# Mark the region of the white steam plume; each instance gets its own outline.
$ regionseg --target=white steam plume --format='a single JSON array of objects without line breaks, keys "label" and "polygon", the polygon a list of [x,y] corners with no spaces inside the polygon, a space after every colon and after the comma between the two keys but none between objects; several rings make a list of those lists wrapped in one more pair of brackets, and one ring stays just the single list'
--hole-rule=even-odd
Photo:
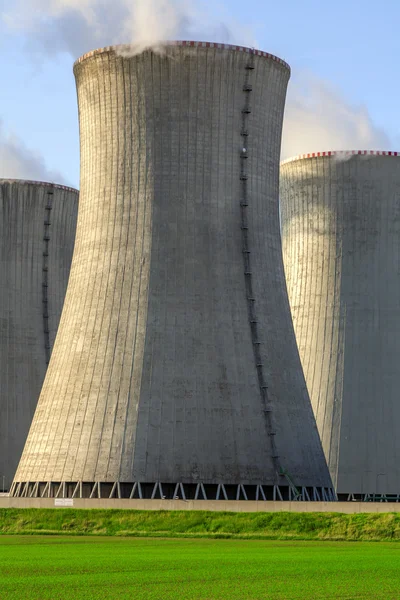
[{"label": "white steam plume", "polygon": [[60,173],[48,169],[42,156],[37,152],[27,148],[19,138],[12,134],[5,132],[2,124],[0,120],[0,178],[36,180],[53,182],[63,184],[67,184]]},{"label": "white steam plume", "polygon": [[284,121],[281,158],[283,160],[300,154],[318,151],[361,149],[388,150],[392,148],[390,137],[385,131],[374,124],[368,111],[364,105],[352,105],[331,85],[315,76],[303,73],[298,76],[289,88]]},{"label": "white steam plume", "polygon": [[215,8],[212,16],[202,0],[29,0],[29,7],[26,0],[15,0],[13,7],[0,15],[9,28],[29,34],[31,49],[52,54],[59,52],[69,52],[76,58],[82,54],[97,47],[122,43],[133,44],[138,52],[148,46],[157,48],[159,42],[164,40],[183,39],[207,40],[248,45],[256,45],[249,28],[234,22],[228,12],[221,8]]}]

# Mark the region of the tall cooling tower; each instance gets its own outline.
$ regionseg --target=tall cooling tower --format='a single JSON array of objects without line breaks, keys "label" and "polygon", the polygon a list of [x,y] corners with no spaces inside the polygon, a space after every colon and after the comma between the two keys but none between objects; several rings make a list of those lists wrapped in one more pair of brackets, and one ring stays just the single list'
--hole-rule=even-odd
[{"label": "tall cooling tower", "polygon": [[62,323],[38,407],[13,488],[13,495],[49,495],[107,497],[266,498],[281,497],[330,497],[330,479],[308,397],[296,345],[284,279],[278,215],[279,156],[282,119],[289,68],[283,61],[266,53],[210,43],[179,42],[167,46],[161,55],[149,50],[132,57],[125,47],[107,48],[87,54],[75,63],[81,134],[81,195],[76,245]]},{"label": "tall cooling tower", "polygon": [[0,491],[9,489],[21,456],[45,375],[59,322],[69,275],[74,243],[77,214],[78,191],[65,187],[46,183],[12,180],[0,180],[0,388]]},{"label": "tall cooling tower", "polygon": [[281,206],[283,249],[289,296],[301,359],[323,446],[333,480],[339,494],[382,494],[400,495],[400,163],[396,153],[374,152],[320,153],[296,158],[284,163],[281,170]]}]

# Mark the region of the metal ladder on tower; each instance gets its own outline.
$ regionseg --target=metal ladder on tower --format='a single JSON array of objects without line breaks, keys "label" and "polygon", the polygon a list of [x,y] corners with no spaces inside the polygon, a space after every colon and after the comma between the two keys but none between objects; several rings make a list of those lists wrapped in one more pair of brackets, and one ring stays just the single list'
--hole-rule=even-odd
[{"label": "metal ladder on tower", "polygon": [[48,287],[49,249],[50,233],[49,228],[51,224],[50,217],[53,204],[53,191],[49,190],[47,193],[46,214],[44,224],[44,233],[43,238],[44,242],[43,259],[42,270],[43,274],[42,279],[42,293],[43,315],[43,322],[44,338],[46,363],[48,366],[50,359],[50,342],[49,319],[49,310]]},{"label": "metal ladder on tower", "polygon": [[283,467],[281,467],[280,470],[279,474],[286,478],[287,483],[288,481],[289,486],[291,489],[294,496],[294,500],[296,500],[300,498],[302,494],[301,490],[299,490],[295,484],[292,477],[288,471]]},{"label": "metal ladder on tower", "polygon": [[[265,419],[271,448],[271,454],[275,470],[278,476],[283,476],[275,441],[276,433],[273,429],[271,414],[271,409],[268,399],[268,387],[264,375],[261,347],[262,343],[259,339],[257,319],[251,265],[251,255],[249,235],[248,209],[249,205],[248,188],[248,160],[250,156],[248,145],[250,140],[249,120],[252,110],[250,99],[253,89],[250,79],[250,75],[255,70],[254,51],[251,50],[248,62],[245,67],[246,71],[243,89],[245,100],[242,110],[241,136],[243,140],[243,145],[240,156],[241,160],[240,179],[242,183],[240,207],[241,211],[242,249],[244,265],[244,270],[249,319],[255,363]],[[291,480],[289,484],[297,497],[298,491]]]}]

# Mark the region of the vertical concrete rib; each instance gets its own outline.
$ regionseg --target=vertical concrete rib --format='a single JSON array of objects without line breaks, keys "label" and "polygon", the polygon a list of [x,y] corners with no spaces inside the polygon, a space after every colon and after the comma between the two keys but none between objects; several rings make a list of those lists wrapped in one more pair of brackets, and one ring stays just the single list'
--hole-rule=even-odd
[{"label": "vertical concrete rib", "polygon": [[278,449],[282,463],[298,485],[329,487],[330,480],[306,390],[294,337],[283,274],[278,215],[278,160],[284,103],[289,70],[279,58],[242,48],[180,41],[167,46],[161,55],[149,50],[130,57],[125,48],[108,48],[88,54],[75,64],[81,135],[81,201],[75,251],[63,318],[66,327],[59,333],[38,409],[48,417],[39,439],[34,425],[15,481],[111,483],[151,483],[288,485],[273,464],[254,352],[243,267],[241,216],[241,130],[245,75],[249,57],[254,61],[254,98],[249,126],[252,142],[248,187],[252,202],[248,209],[249,234],[259,315],[258,333],[263,339],[262,357],[276,421]]},{"label": "vertical concrete rib", "polygon": [[333,480],[339,494],[400,494],[400,441],[396,430],[400,424],[400,405],[397,398],[400,381],[398,366],[400,351],[400,274],[398,262],[400,238],[400,171],[397,153],[357,151],[312,154],[285,161],[281,167],[281,207],[284,260],[292,313],[302,363],[323,446]]},{"label": "vertical concrete rib", "polygon": [[59,323],[68,279],[74,243],[77,214],[78,192],[70,188],[46,183],[17,180],[0,180],[0,276],[2,291],[0,295],[0,320],[1,326],[0,353],[0,490],[9,489],[19,461],[39,396]]}]

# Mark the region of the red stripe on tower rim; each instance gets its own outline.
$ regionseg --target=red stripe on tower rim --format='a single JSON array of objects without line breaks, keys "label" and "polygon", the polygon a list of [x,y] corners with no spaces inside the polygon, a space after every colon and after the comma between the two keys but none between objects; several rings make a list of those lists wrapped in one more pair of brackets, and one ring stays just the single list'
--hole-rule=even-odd
[{"label": "red stripe on tower rim", "polygon": [[34,185],[54,188],[72,192],[79,193],[79,190],[76,189],[69,186],[48,182],[12,178],[0,178],[0,185],[7,183],[14,183],[22,185],[26,184],[30,185]]},{"label": "red stripe on tower rim", "polygon": [[396,151],[363,150],[348,150],[344,151],[331,151],[317,152],[298,155],[281,161],[281,166],[291,162],[307,159],[313,158],[324,157],[334,157],[336,156],[341,157],[357,155],[368,156],[381,156],[400,157],[400,152]]},{"label": "red stripe on tower rim", "polygon": [[[220,43],[185,40],[175,40],[173,41],[168,41],[160,42],[160,46],[164,46],[208,48],[216,48],[250,53],[270,59],[282,65],[290,71],[290,66],[282,59],[272,54],[253,48]],[[132,46],[134,49],[134,44],[122,44],[120,45],[108,46],[90,51],[79,58],[74,62],[74,67],[85,60],[103,53],[121,50],[127,50]]]}]

